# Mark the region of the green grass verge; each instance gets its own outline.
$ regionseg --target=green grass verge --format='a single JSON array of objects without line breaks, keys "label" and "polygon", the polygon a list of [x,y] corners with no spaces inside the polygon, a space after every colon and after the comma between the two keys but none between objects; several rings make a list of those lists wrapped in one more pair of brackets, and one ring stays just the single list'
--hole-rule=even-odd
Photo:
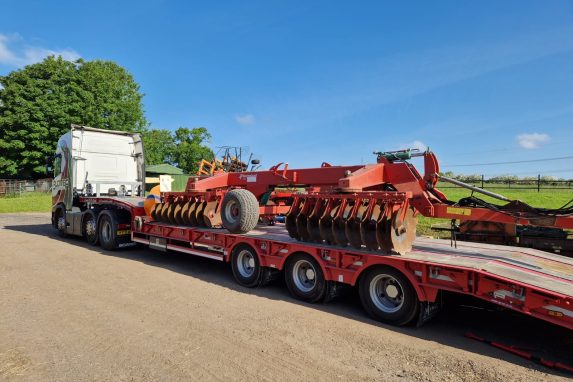
[{"label": "green grass verge", "polygon": [[18,197],[4,197],[0,198],[0,213],[36,212],[51,212],[51,194],[47,193],[29,193]]}]

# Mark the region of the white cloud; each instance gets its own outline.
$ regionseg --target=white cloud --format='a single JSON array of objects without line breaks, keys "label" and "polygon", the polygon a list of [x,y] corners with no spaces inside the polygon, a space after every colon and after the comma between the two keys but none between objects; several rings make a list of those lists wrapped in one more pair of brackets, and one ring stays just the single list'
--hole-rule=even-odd
[{"label": "white cloud", "polygon": [[247,125],[251,125],[255,124],[255,117],[251,114],[245,114],[243,115],[237,115],[235,116],[235,120],[238,124],[246,126]]},{"label": "white cloud", "polygon": [[535,149],[540,147],[540,145],[550,142],[550,137],[546,134],[533,133],[531,134],[525,133],[517,136],[516,139],[518,143],[522,148],[529,149]]},{"label": "white cloud", "polygon": [[425,151],[427,150],[427,146],[421,141],[419,140],[415,140],[406,144],[401,144],[399,147],[400,150],[412,148],[410,149],[417,149],[421,152]]},{"label": "white cloud", "polygon": [[12,43],[19,43],[22,39],[16,35],[10,35],[0,34],[0,64],[18,67],[28,65],[42,61],[46,57],[51,55],[60,56],[65,60],[74,61],[80,58],[80,55],[72,49],[55,50],[34,46],[23,46],[15,49],[9,45],[15,45]]}]

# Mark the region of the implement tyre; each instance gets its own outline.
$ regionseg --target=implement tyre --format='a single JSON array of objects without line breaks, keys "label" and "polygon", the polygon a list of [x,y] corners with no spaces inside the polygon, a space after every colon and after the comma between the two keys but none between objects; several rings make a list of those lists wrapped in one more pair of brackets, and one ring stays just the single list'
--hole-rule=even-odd
[{"label": "implement tyre", "polygon": [[247,190],[243,189],[233,189],[226,194],[223,200],[221,211],[221,215],[223,227],[227,229],[230,233],[241,234],[246,233],[254,229],[258,222],[259,218],[259,204],[257,199],[254,194]]}]

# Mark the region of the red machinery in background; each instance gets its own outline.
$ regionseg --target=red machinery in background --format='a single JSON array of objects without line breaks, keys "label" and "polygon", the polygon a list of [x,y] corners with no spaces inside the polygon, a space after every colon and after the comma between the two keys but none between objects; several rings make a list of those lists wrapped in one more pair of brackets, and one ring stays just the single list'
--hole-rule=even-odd
[{"label": "red machinery in background", "polygon": [[[149,215],[155,220],[186,226],[223,227],[234,233],[246,233],[255,227],[260,218],[286,214],[286,227],[291,237],[301,240],[344,246],[349,244],[357,248],[402,253],[409,251],[414,240],[418,213],[428,217],[493,222],[573,229],[573,207],[552,210],[536,208],[440,175],[437,157],[430,151],[401,150],[377,153],[377,163],[351,166],[333,166],[324,162],[320,168],[289,169],[287,164],[280,163],[269,170],[219,173],[209,177],[190,178],[185,192],[168,192],[162,194],[162,202],[149,209]],[[449,200],[435,187],[438,180],[447,181],[507,202],[504,206],[492,204],[473,196],[454,202]],[[408,160],[414,157],[423,157],[424,171],[423,177]]]}]

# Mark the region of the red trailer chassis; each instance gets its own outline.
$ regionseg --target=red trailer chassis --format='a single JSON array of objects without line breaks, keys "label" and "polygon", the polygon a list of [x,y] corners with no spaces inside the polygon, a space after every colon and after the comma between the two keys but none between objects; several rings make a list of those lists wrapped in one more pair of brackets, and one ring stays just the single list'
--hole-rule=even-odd
[{"label": "red trailer chassis", "polygon": [[573,330],[573,260],[563,257],[535,250],[471,243],[458,243],[457,248],[451,248],[449,241],[418,238],[412,251],[404,255],[392,254],[300,242],[289,237],[284,228],[279,225],[260,227],[250,233],[241,235],[228,233],[219,229],[193,228],[146,221],[145,217],[138,217],[134,223],[131,240],[162,250],[171,250],[221,261],[230,262],[236,248],[250,247],[255,251],[259,264],[267,270],[283,270],[290,257],[299,254],[311,256],[319,265],[329,289],[326,296],[340,284],[358,285],[367,271],[379,267],[390,267],[402,273],[411,284],[421,307],[418,314],[419,323],[432,317],[439,291],[449,291],[473,296],[516,311],[568,328]]},{"label": "red trailer chassis", "polygon": [[[477,243],[463,242],[452,248],[450,241],[417,238],[412,250],[402,255],[341,246],[302,242],[291,238],[282,224],[271,226],[260,225],[248,234],[232,234],[225,230],[183,226],[150,221],[143,208],[143,199],[119,197],[83,197],[79,200],[85,207],[82,219],[96,217],[98,227],[103,216],[112,224],[114,233],[112,242],[100,243],[105,249],[114,249],[133,242],[141,243],[158,250],[170,250],[230,263],[236,280],[244,286],[255,287],[265,284],[282,270],[291,293],[297,298],[310,302],[325,301],[335,296],[342,285],[358,286],[364,308],[376,319],[399,325],[416,321],[420,324],[432,317],[438,310],[437,297],[441,291],[455,292],[475,297],[569,329],[573,329],[573,258],[566,257],[533,249]],[[368,304],[368,293],[378,292],[367,282],[375,280],[381,274],[387,275],[387,280],[395,279],[396,284],[386,283],[384,291],[388,296],[396,295],[397,286],[402,288],[404,299],[414,303],[413,314],[397,319],[390,314],[379,314],[373,306]],[[293,284],[297,264],[303,262],[316,266],[299,269],[298,275],[312,275],[322,293],[300,293],[305,287]],[[243,265],[251,263],[258,273],[255,278],[242,276],[238,259],[244,253],[252,255]],[[92,244],[89,237],[83,235]]]}]

